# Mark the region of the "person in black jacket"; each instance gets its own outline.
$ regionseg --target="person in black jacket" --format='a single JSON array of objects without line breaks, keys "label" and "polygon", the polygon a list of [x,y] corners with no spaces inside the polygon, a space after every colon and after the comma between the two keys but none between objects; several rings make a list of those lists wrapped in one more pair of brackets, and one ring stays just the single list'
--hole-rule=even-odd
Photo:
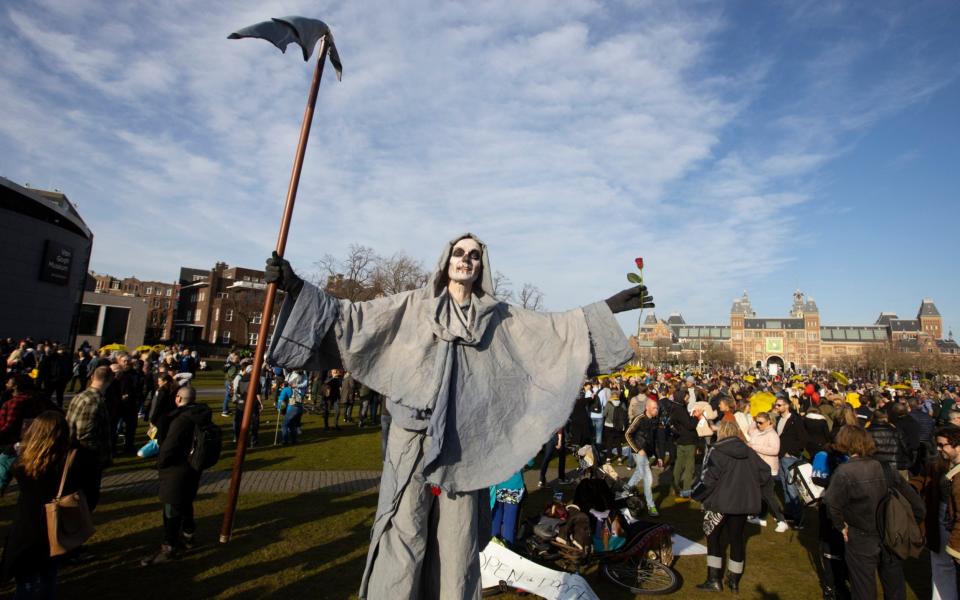
[{"label": "person in black jacket", "polygon": [[885,598],[905,598],[905,582],[902,567],[902,561],[882,546],[877,516],[881,503],[892,486],[909,502],[918,522],[924,518],[925,508],[922,500],[910,486],[891,469],[873,458],[876,448],[873,439],[864,429],[845,425],[838,434],[833,447],[850,457],[848,461],[838,466],[831,477],[823,498],[832,526],[843,534],[845,542],[845,557],[853,599],[876,599],[876,578],[878,573]]},{"label": "person in black jacket", "polygon": [[780,467],[778,475],[784,493],[785,503],[784,510],[785,516],[798,528],[802,517],[802,506],[797,489],[794,484],[790,482],[790,467],[800,460],[807,441],[807,434],[801,417],[793,412],[788,401],[779,397],[774,404],[774,411],[778,414],[776,427],[780,440]]},{"label": "person in black jacket", "polygon": [[896,469],[904,479],[909,479],[909,470],[915,466],[921,445],[921,433],[919,423],[910,416],[907,404],[900,402],[893,402],[886,407],[892,425],[897,429],[899,436],[899,443],[896,455]]},{"label": "person in black jacket", "polygon": [[873,459],[896,471],[898,450],[900,445],[899,431],[889,422],[889,417],[886,410],[875,410],[867,429],[875,445],[875,450],[871,455]]},{"label": "person in black jacket", "polygon": [[699,413],[691,415],[684,404],[678,402],[674,399],[670,401],[670,423],[675,437],[676,451],[673,466],[673,475],[674,485],[678,494],[677,502],[687,502],[692,489],[695,472],[695,458],[699,437],[696,431],[697,423],[700,417]]},{"label": "person in black jacket", "polygon": [[196,390],[188,385],[177,390],[176,399],[177,408],[162,417],[158,429],[159,453],[157,457],[157,466],[159,473],[159,496],[163,506],[164,537],[159,552],[141,560],[143,566],[165,562],[177,558],[182,548],[193,548],[193,538],[196,527],[193,516],[193,502],[197,494],[201,473],[193,469],[189,462],[196,428],[211,421],[211,410],[204,404],[195,404]]},{"label": "person in black jacket", "polygon": [[807,436],[807,440],[805,446],[806,451],[811,459],[819,452],[822,451],[831,440],[830,429],[826,419],[821,413],[819,408],[815,406],[811,406],[807,411],[802,420]]},{"label": "person in black jacket", "polygon": [[603,415],[603,433],[606,461],[610,462],[615,449],[618,458],[618,462],[622,464],[623,460],[622,446],[624,439],[623,435],[627,425],[627,407],[618,395],[611,397],[604,408]]},{"label": "person in black jacket", "polygon": [[655,517],[659,515],[652,493],[654,478],[651,468],[651,462],[662,468],[663,464],[663,452],[659,445],[659,439],[657,435],[659,406],[656,400],[648,398],[645,402],[644,411],[633,419],[625,434],[626,440],[631,449],[635,453],[636,469],[634,473],[628,481],[625,488],[627,492],[642,480],[648,515]]},{"label": "person in black jacket", "polygon": [[757,514],[761,507],[762,487],[770,476],[770,469],[757,454],[744,443],[741,430],[734,421],[722,421],[717,430],[717,440],[708,451],[705,457],[700,481],[694,490],[693,497],[702,502],[705,510],[704,525],[708,548],[707,563],[708,571],[707,580],[696,587],[709,591],[722,591],[723,560],[728,546],[730,550],[726,582],[729,589],[736,592],[744,570],[746,546],[744,528],[748,515]]}]

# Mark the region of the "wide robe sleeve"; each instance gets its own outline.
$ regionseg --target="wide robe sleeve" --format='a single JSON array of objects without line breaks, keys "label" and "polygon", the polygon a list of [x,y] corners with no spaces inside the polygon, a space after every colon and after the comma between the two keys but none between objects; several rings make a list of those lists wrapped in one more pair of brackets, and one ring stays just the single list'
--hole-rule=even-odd
[{"label": "wide robe sleeve", "polygon": [[583,380],[588,374],[614,370],[633,358],[632,350],[609,308],[602,302],[560,313],[534,312],[503,303],[487,295],[474,298],[476,319],[470,336],[451,335],[441,324],[445,297],[435,297],[425,288],[357,304],[335,299],[307,283],[294,301],[284,301],[269,356],[272,363],[291,368],[324,369],[335,363],[338,352],[344,366],[358,380],[388,397],[395,426],[424,433],[432,439],[423,470],[428,481],[449,491],[478,490],[505,480],[536,454],[543,442],[567,421]]}]

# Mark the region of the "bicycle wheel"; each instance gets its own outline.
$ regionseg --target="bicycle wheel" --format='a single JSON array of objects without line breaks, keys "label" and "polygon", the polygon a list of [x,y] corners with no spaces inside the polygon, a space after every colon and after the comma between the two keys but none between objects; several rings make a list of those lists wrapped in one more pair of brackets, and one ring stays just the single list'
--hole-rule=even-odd
[{"label": "bicycle wheel", "polygon": [[679,580],[675,570],[655,560],[640,556],[634,556],[622,561],[603,564],[602,568],[605,576],[619,586],[637,594],[658,595],[671,593],[679,587]]}]

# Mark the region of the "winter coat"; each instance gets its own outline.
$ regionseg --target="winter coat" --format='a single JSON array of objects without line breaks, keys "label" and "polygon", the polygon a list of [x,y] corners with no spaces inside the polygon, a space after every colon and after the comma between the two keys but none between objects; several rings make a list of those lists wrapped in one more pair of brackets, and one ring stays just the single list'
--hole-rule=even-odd
[{"label": "winter coat", "polygon": [[670,422],[674,432],[676,445],[695,445],[699,443],[699,437],[696,431],[697,420],[689,414],[685,405],[673,401],[670,410]]},{"label": "winter coat", "polygon": [[159,479],[159,495],[162,503],[178,505],[187,504],[194,500],[199,486],[200,473],[192,468],[188,461],[193,442],[195,428],[211,420],[211,410],[204,404],[193,404],[177,408],[163,417],[158,428],[159,453],[157,457],[157,464]]},{"label": "winter coat", "polygon": [[888,423],[874,423],[867,431],[870,433],[874,440],[876,447],[876,451],[873,458],[882,463],[889,464],[891,467],[896,468],[899,442],[899,437],[897,429],[892,425]]},{"label": "winter coat", "polygon": [[879,536],[877,514],[881,501],[885,498],[889,488],[894,487],[908,500],[918,521],[922,520],[925,514],[923,501],[910,485],[891,469],[884,467],[877,459],[866,457],[854,457],[836,468],[823,495],[823,500],[834,528],[841,531],[845,525],[865,535]]},{"label": "winter coat", "polygon": [[[2,574],[4,580],[14,576],[27,577],[41,570],[51,562],[44,505],[55,497],[60,484],[63,462],[35,479],[28,477],[22,466],[18,465],[14,467],[13,474],[19,486],[16,507],[7,537],[3,555]],[[82,453],[79,452],[70,469],[64,489],[64,494],[71,494],[79,489],[91,475],[91,463],[83,459]]]},{"label": "winter coat", "polygon": [[783,427],[782,432],[780,429],[780,421],[786,417],[779,417],[777,421],[777,430],[780,440],[780,458],[788,455],[795,457],[800,457],[806,445],[807,439],[807,434],[802,419],[796,413],[790,412],[789,417]]},{"label": "winter coat", "polygon": [[758,428],[751,430],[749,445],[770,468],[771,476],[777,476],[779,472],[779,461],[780,439],[775,429],[771,427],[762,431]]},{"label": "winter coat", "polygon": [[921,439],[920,427],[919,423],[908,414],[892,420],[891,421],[900,434],[900,444],[897,451],[896,458],[897,470],[905,470],[913,467],[916,460],[917,453],[920,447]]},{"label": "winter coat", "polygon": [[158,387],[151,404],[148,422],[159,427],[160,420],[166,415],[176,408],[175,398],[176,390],[169,384]]},{"label": "winter coat", "polygon": [[762,459],[741,440],[735,436],[721,440],[712,445],[705,458],[701,478],[694,491],[695,498],[700,498],[705,509],[724,514],[744,515],[758,513],[761,507],[761,489],[770,477],[768,468]]},{"label": "winter coat", "polygon": [[634,418],[627,430],[625,438],[628,444],[634,452],[638,453],[643,450],[649,458],[653,458],[659,456],[657,449],[657,433],[658,419],[654,418],[649,418],[645,413],[641,413],[640,415]]},{"label": "winter coat", "polygon": [[580,446],[592,443],[595,434],[589,413],[589,404],[593,398],[587,398],[581,394],[575,403],[569,421],[570,441],[576,445]]},{"label": "winter coat", "polygon": [[935,429],[935,421],[929,414],[922,410],[915,409],[908,414],[918,423],[918,434],[921,443],[929,443],[933,441],[933,433]]},{"label": "winter coat", "polygon": [[73,372],[73,360],[71,354],[57,352],[48,357],[50,370],[49,375],[50,381],[57,383],[63,383],[67,382],[71,379]]},{"label": "winter coat", "polygon": [[626,429],[627,423],[627,409],[622,401],[615,405],[612,400],[604,407],[603,418],[604,427],[607,427],[607,422],[612,422],[614,430],[622,432]]},{"label": "winter coat", "polygon": [[803,417],[804,430],[805,428],[807,436],[805,447],[811,459],[818,452],[824,449],[825,445],[830,442],[831,437],[827,421],[825,417],[819,414],[813,413],[809,413]]},{"label": "winter coat", "polygon": [[631,397],[628,402],[628,409],[627,422],[632,423],[635,418],[644,413],[647,399],[647,395],[638,394]]},{"label": "winter coat", "polygon": [[949,495],[941,499],[946,502],[947,508],[947,516],[948,520],[952,525],[949,531],[949,538],[945,547],[946,552],[956,560],[960,560],[960,475],[960,466],[954,466],[945,475],[947,486],[944,487],[950,491]]}]

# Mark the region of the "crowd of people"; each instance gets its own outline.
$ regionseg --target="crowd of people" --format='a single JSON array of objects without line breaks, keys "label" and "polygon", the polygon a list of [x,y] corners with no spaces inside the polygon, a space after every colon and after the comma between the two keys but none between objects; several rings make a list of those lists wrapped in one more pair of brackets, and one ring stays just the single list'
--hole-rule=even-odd
[{"label": "crowd of people", "polygon": [[[85,345],[74,354],[56,342],[0,341],[0,379],[5,383],[0,402],[0,485],[4,492],[14,479],[18,488],[16,512],[5,542],[2,564],[2,576],[16,579],[16,598],[55,598],[57,569],[61,563],[90,561],[91,552],[81,545],[60,556],[51,556],[44,506],[60,495],[81,492],[86,508],[92,514],[99,505],[102,476],[117,456],[134,453],[138,426],[144,420],[148,436],[156,441],[163,534],[160,550],[143,560],[144,565],[167,561],[192,544],[195,526],[191,507],[199,486],[200,472],[196,467],[196,430],[211,422],[211,412],[205,404],[196,402],[196,390],[189,384],[200,365],[195,352],[177,346],[135,354],[121,351],[95,353]],[[65,402],[65,392],[77,389],[77,393]]]},{"label": "crowd of people", "polygon": [[[552,457],[558,456],[558,484],[567,483],[566,452],[590,446],[602,462],[627,470],[623,494],[643,497],[648,516],[659,517],[659,505],[670,495],[673,503],[702,508],[708,555],[704,590],[738,589],[746,566],[746,525],[767,526],[766,513],[773,514],[776,532],[804,528],[804,517],[817,510],[821,551],[817,566],[824,598],[874,598],[876,573],[888,598],[904,597],[903,559],[887,548],[875,516],[893,487],[908,501],[922,527],[929,552],[935,598],[956,598],[960,535],[960,397],[952,384],[892,387],[884,382],[850,381],[829,372],[774,376],[723,369],[693,370],[671,368],[629,372],[587,380],[566,425],[545,440],[540,454],[539,483],[544,486]],[[90,556],[83,546],[60,559],[50,559],[41,507],[55,495],[69,450],[77,451],[65,488],[83,491],[91,512],[98,506],[102,475],[117,455],[133,452],[140,421],[157,442],[163,524],[161,549],[143,560],[145,565],[168,561],[195,543],[192,507],[201,474],[188,463],[195,431],[212,418],[190,383],[201,363],[193,351],[175,347],[138,354],[115,352],[99,356],[86,347],[73,354],[57,343],[6,340],[0,348],[5,386],[0,404],[0,482],[5,490],[13,478],[19,486],[17,514],[5,545],[2,574],[17,579],[18,597],[41,597],[55,588],[57,564]],[[385,445],[391,419],[379,394],[340,369],[317,373],[266,368],[256,388],[249,443],[256,446],[264,402],[276,406],[282,444],[297,444],[304,413],[318,414],[326,430],[381,425]],[[253,371],[251,359],[231,354],[224,364],[223,417],[233,417],[236,441]],[[521,471],[490,491],[496,534],[512,542],[525,490]],[[813,463],[813,484],[823,489],[813,502],[801,492],[798,464]],[[77,389],[77,394],[65,402],[65,393]]]},{"label": "crowd of people", "polygon": [[[767,526],[766,512],[774,514],[777,532],[803,528],[805,515],[819,510],[820,555],[817,566],[824,598],[875,598],[875,573],[879,573],[886,599],[906,597],[901,558],[885,547],[876,515],[893,487],[911,504],[914,519],[922,525],[930,554],[935,598],[956,598],[960,522],[953,519],[960,506],[960,482],[953,484],[960,462],[960,407],[957,389],[953,384],[890,385],[885,382],[851,381],[841,374],[828,372],[775,376],[731,370],[654,369],[586,381],[567,426],[544,444],[540,483],[552,454],[561,453],[559,483],[564,483],[564,435],[574,448],[590,443],[606,463],[625,467],[630,475],[622,495],[643,494],[649,516],[659,516],[657,492],[668,488],[674,504],[696,503],[704,512],[708,574],[702,590],[721,591],[726,561],[726,586],[737,591],[746,560],[744,526]],[[812,477],[803,481],[799,465],[813,463]],[[821,488],[814,499],[799,486]],[[671,485],[656,486],[654,470]]]}]

